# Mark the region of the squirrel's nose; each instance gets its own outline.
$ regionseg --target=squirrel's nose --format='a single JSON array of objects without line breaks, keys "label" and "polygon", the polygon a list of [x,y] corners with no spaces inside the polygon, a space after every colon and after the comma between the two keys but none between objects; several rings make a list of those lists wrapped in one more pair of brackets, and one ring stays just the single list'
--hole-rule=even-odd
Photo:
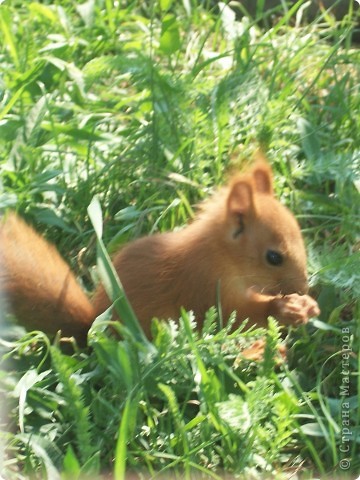
[{"label": "squirrel's nose", "polygon": [[304,295],[308,293],[309,287],[307,279],[307,277],[300,279],[294,279],[286,281],[286,280],[283,281],[281,290],[282,294],[287,295],[291,294],[296,293],[299,295]]},{"label": "squirrel's nose", "polygon": [[309,286],[308,282],[307,277],[305,277],[302,282],[302,284],[298,291],[299,296],[300,295],[304,295],[307,294],[309,290]]}]

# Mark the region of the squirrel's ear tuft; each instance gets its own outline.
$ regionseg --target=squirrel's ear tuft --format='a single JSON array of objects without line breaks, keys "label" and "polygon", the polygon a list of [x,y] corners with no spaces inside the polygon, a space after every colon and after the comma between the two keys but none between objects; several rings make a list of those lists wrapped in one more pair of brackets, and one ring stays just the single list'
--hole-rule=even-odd
[{"label": "squirrel's ear tuft", "polygon": [[251,181],[244,179],[242,179],[235,182],[231,185],[227,203],[228,207],[229,214],[245,214],[249,212],[253,207],[253,187]]},{"label": "squirrel's ear tuft", "polygon": [[252,170],[252,174],[256,191],[264,194],[273,195],[273,179],[271,167],[264,161],[262,161],[255,164],[254,168]]}]

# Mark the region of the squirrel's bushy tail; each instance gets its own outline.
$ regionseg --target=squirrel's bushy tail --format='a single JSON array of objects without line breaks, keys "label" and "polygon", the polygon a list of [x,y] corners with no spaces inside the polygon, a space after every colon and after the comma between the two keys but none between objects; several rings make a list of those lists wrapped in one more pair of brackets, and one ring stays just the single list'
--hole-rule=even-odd
[{"label": "squirrel's bushy tail", "polygon": [[87,332],[95,317],[93,306],[76,280],[69,267],[54,247],[45,240],[15,214],[11,213],[3,218],[0,225],[0,289],[7,309],[27,328],[42,330],[52,334],[60,330],[64,336],[74,336],[81,341],[85,340]]}]

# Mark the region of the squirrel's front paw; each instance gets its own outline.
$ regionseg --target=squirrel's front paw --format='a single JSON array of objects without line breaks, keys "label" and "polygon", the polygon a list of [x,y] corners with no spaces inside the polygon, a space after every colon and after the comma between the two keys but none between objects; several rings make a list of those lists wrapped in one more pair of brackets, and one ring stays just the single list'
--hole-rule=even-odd
[{"label": "squirrel's front paw", "polygon": [[299,295],[295,293],[281,297],[276,297],[270,301],[270,315],[274,316],[280,322],[287,325],[292,324],[297,325],[307,323],[310,317],[319,316],[320,310],[316,301],[308,295]]}]

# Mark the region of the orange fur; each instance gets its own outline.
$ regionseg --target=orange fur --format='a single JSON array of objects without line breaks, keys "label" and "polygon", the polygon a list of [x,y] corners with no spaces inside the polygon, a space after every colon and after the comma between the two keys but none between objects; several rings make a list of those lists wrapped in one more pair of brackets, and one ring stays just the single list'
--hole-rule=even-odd
[{"label": "orange fur", "polygon": [[[261,160],[247,173],[234,176],[228,186],[221,189],[209,200],[203,204],[196,219],[182,230],[141,238],[122,248],[114,258],[113,262],[135,312],[146,333],[150,336],[150,322],[153,317],[178,319],[180,307],[193,311],[200,325],[207,310],[216,303],[218,288],[225,320],[236,310],[238,322],[248,317],[251,323],[265,325],[268,315],[276,316],[282,323],[302,323],[319,312],[316,302],[307,295],[306,254],[299,226],[291,213],[273,197],[271,168]],[[58,253],[31,229],[11,214],[5,221],[0,231],[0,241],[3,254],[4,272],[1,288],[10,300],[10,304],[17,317],[26,324],[52,332],[60,329],[65,333],[77,336],[87,330],[94,318],[108,307],[110,302],[102,286],[98,287],[91,304],[86,297]],[[282,256],[281,265],[271,265],[267,259],[269,251]]]},{"label": "orange fur", "polygon": [[77,337],[80,341],[84,341],[88,330],[95,317],[93,306],[77,282],[69,267],[60,256],[56,249],[14,214],[8,214],[0,227],[0,290],[12,313],[28,328],[44,330],[48,333],[53,334],[60,330],[66,335]]}]

